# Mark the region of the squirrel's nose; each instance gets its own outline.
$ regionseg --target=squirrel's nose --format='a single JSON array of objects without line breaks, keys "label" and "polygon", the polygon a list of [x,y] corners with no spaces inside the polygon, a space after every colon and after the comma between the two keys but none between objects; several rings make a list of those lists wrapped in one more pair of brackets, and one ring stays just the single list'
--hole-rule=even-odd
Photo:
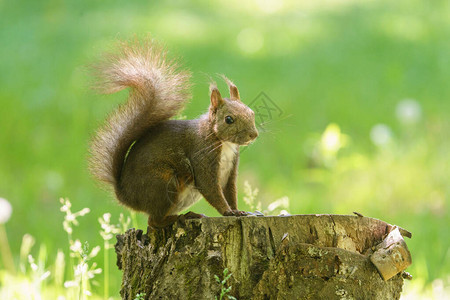
[{"label": "squirrel's nose", "polygon": [[258,137],[258,132],[256,131],[254,131],[249,134],[249,139],[252,140],[256,139],[257,135]]}]

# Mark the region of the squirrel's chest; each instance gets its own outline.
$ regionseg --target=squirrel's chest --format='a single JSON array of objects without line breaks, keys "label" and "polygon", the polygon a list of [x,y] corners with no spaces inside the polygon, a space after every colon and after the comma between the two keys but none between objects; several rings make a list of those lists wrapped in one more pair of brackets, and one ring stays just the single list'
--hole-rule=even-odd
[{"label": "squirrel's chest", "polygon": [[238,150],[238,145],[233,143],[227,142],[223,142],[221,150],[221,154],[219,164],[219,183],[223,188],[226,184],[228,180],[231,171],[233,167],[234,163]]}]

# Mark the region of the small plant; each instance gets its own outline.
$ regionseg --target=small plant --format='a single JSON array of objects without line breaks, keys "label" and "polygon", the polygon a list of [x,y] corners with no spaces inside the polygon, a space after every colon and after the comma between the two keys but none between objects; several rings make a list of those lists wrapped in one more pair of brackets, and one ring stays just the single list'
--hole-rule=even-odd
[{"label": "small plant", "polygon": [[73,242],[72,238],[73,228],[74,224],[76,226],[79,224],[77,220],[78,217],[83,216],[90,212],[90,208],[85,208],[75,213],[72,213],[71,208],[72,205],[69,199],[65,199],[61,198],[60,202],[63,206],[59,209],[66,214],[65,215],[63,223],[64,230],[68,233],[69,243],[72,244]]},{"label": "small plant", "polygon": [[131,221],[129,217],[125,220],[124,214],[120,214],[119,223],[121,223],[117,225],[111,224],[111,213],[105,213],[102,218],[98,219],[102,229],[100,233],[104,241],[104,299],[108,299],[109,295],[108,296],[109,282],[109,251],[112,247],[109,241],[117,234],[127,229]]},{"label": "small plant", "polygon": [[93,258],[98,254],[100,250],[99,246],[94,247],[90,252],[89,249],[89,245],[86,241],[83,246],[79,240],[76,240],[70,248],[71,252],[70,255],[77,258],[78,262],[76,266],[74,266],[74,279],[71,281],[67,281],[64,283],[64,287],[69,288],[75,288],[78,292],[78,299],[84,299],[88,296],[91,296],[92,294],[90,290],[90,282],[94,277],[96,275],[101,273],[103,269],[97,268],[97,263],[93,263],[89,267],[89,261]]},{"label": "small plant", "polygon": [[[94,295],[91,290],[91,286],[99,284],[95,281],[96,275],[102,273],[102,269],[97,267],[96,263],[91,261],[97,256],[101,249],[98,245],[90,249],[89,244],[73,238],[73,227],[78,225],[78,219],[90,212],[89,207],[76,212],[72,212],[72,203],[67,199],[60,199],[61,206],[60,210],[64,213],[63,227],[68,237],[69,255],[65,255],[62,250],[58,249],[53,265],[48,265],[50,257],[45,244],[40,244],[37,255],[32,255],[32,249],[36,242],[35,238],[28,233],[23,236],[17,269],[13,264],[12,258],[8,257],[9,247],[5,235],[1,235],[4,228],[0,228],[0,256],[4,263],[0,268],[0,299],[63,299],[68,300],[101,299],[100,295]],[[108,271],[109,258],[108,253],[112,247],[110,240],[118,233],[128,229],[132,219],[121,214],[117,225],[111,223],[111,214],[105,214],[99,219],[101,226],[101,235],[104,241],[105,259],[105,270]],[[0,197],[0,227],[9,219],[12,210],[10,204]],[[105,274],[103,298],[108,300],[109,274]],[[145,294],[141,293],[136,296],[138,300],[144,299]]]},{"label": "small plant", "polygon": [[135,300],[143,300],[146,298],[144,298],[146,295],[146,293],[137,293],[134,299]]},{"label": "small plant", "polygon": [[[89,249],[89,245],[86,241],[83,246],[78,239],[74,241],[72,236],[73,230],[73,226],[78,224],[77,218],[85,215],[91,211],[88,207],[72,214],[71,207],[71,202],[67,199],[62,199],[61,197],[60,202],[62,206],[60,210],[65,213],[63,224],[64,230],[68,233],[69,248],[71,252],[70,255],[70,268],[73,269],[73,276],[72,280],[64,282],[64,287],[72,290],[73,293],[70,298],[75,298],[75,291],[78,291],[78,299],[84,299],[92,294],[90,290],[90,280],[92,280],[96,274],[100,274],[103,270],[97,267],[96,262],[89,266],[89,261],[97,255],[100,250],[99,246],[94,247],[90,252]],[[77,264],[74,263],[74,259],[77,259]]]},{"label": "small plant", "polygon": [[216,296],[215,299],[217,300],[221,300],[227,298],[227,299],[236,300],[236,298],[230,295],[226,295],[231,291],[232,286],[226,287],[227,286],[227,282],[230,278],[232,275],[226,267],[223,271],[223,280],[222,280],[218,277],[220,276],[214,275],[214,277],[217,283],[218,283],[221,285],[221,289],[219,297]]},{"label": "small plant", "polygon": [[250,210],[255,210],[261,211],[262,209],[261,203],[260,201],[256,202],[256,198],[259,192],[258,188],[253,189],[248,181],[244,181],[244,192],[245,196],[243,198],[244,202],[249,206]]},{"label": "small plant", "polygon": [[248,181],[244,181],[244,195],[243,200],[248,206],[251,211],[255,210],[267,215],[269,214],[280,213],[280,215],[289,215],[287,210],[290,207],[289,198],[285,196],[274,201],[269,204],[266,209],[263,210],[261,201],[257,201],[257,197],[259,192],[259,188],[253,188]]}]

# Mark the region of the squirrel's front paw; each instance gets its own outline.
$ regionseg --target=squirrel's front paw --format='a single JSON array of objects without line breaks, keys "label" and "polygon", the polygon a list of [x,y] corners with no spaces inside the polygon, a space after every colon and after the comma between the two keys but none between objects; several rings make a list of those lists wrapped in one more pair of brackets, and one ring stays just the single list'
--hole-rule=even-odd
[{"label": "squirrel's front paw", "polygon": [[246,216],[250,213],[244,211],[236,210],[229,210],[231,211],[227,211],[222,215],[227,216],[234,216],[238,217],[242,216]]}]

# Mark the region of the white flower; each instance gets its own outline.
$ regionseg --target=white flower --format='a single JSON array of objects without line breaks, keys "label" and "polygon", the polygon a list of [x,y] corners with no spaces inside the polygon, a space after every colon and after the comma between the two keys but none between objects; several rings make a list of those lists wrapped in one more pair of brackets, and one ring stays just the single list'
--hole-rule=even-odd
[{"label": "white flower", "polygon": [[97,247],[94,247],[88,256],[89,258],[93,258],[94,257],[99,253],[101,249],[100,246],[95,246]]},{"label": "white flower", "polygon": [[68,233],[70,238],[70,236],[73,232],[72,227],[72,225],[77,225],[79,224],[77,220],[78,216],[83,216],[90,212],[90,208],[85,208],[76,213],[72,213],[70,207],[71,209],[71,202],[67,199],[60,198],[60,202],[63,206],[59,209],[65,213],[63,224],[64,230]]},{"label": "white flower", "polygon": [[94,262],[89,270],[88,269],[87,276],[90,280],[91,279],[95,277],[95,275],[100,274],[102,273],[102,269],[100,268],[96,268],[97,266],[96,262],[95,264]]},{"label": "white flower", "polygon": [[75,253],[82,253],[82,246],[81,242],[77,239],[71,246],[70,244],[70,250]]},{"label": "white flower", "polygon": [[51,272],[49,271],[47,271],[40,276],[40,281],[43,281],[48,278],[51,274]]},{"label": "white flower", "polygon": [[80,275],[86,274],[86,273],[88,270],[88,265],[85,263],[81,263],[74,267],[74,273],[75,277],[82,276]]},{"label": "white flower", "polygon": [[83,216],[90,212],[90,209],[88,208],[84,208],[76,214],[80,215],[78,216]]},{"label": "white flower", "polygon": [[0,198],[0,224],[3,224],[7,222],[11,216],[12,212],[12,207],[10,203],[5,199],[4,198]]},{"label": "white flower", "polygon": [[60,198],[60,202],[63,206],[61,207],[61,211],[64,211],[62,212],[68,211],[71,207],[71,202],[67,199]]},{"label": "white flower", "polygon": [[113,238],[115,234],[120,232],[120,228],[116,225],[110,224],[111,214],[106,212],[103,216],[103,218],[99,218],[98,220],[101,225],[102,231],[100,231],[100,233],[104,240],[109,240]]},{"label": "white flower", "polygon": [[106,223],[110,223],[111,215],[110,213],[107,213],[103,214],[103,219],[104,219]]},{"label": "white flower", "polygon": [[383,124],[378,124],[374,126],[373,126],[370,133],[370,137],[372,142],[377,146],[384,146],[390,143],[392,139],[392,132],[390,128],[387,125]]},{"label": "white flower", "polygon": [[66,281],[64,284],[64,286],[65,288],[76,287],[78,286],[78,283],[75,281]]},{"label": "white flower", "polygon": [[405,99],[398,103],[396,110],[396,113],[397,117],[401,123],[406,124],[414,124],[421,120],[422,114],[422,110],[420,105],[416,100],[412,99]]},{"label": "white flower", "polygon": [[37,266],[33,257],[31,256],[33,255],[28,255],[28,261],[32,270],[36,272],[38,270],[38,266]]}]

